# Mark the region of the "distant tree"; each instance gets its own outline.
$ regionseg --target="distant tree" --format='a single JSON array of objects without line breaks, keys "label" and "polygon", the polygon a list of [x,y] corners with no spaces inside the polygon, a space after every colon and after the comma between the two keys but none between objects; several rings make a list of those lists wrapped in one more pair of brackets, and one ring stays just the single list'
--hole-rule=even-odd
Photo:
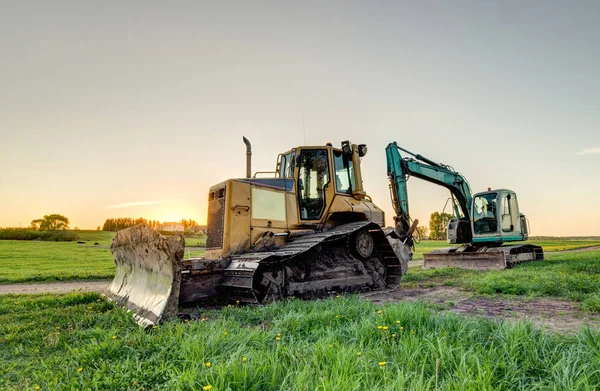
[{"label": "distant tree", "polygon": [[99,226],[98,225],[96,230],[99,231],[101,230],[101,227]]},{"label": "distant tree", "polygon": [[429,223],[430,239],[437,240],[444,240],[447,236],[447,225],[449,221],[453,216],[451,214],[435,212],[431,214]]},{"label": "distant tree", "polygon": [[135,219],[131,218],[107,218],[101,229],[104,231],[116,231],[131,227],[135,225],[144,223],[148,223],[148,220],[140,217]]},{"label": "distant tree", "polygon": [[65,230],[69,228],[69,219],[61,214],[49,214],[51,215],[46,215],[41,219],[36,219],[31,221],[31,228],[36,230],[47,231],[52,231]]},{"label": "distant tree", "polygon": [[428,236],[428,232],[429,232],[428,228],[424,226],[419,226],[417,227],[418,235],[420,238],[424,238]]},{"label": "distant tree", "polygon": [[41,225],[43,221],[43,219],[35,219],[31,221],[31,228],[35,230],[39,230]]},{"label": "distant tree", "polygon": [[184,230],[187,230],[192,227],[198,225],[198,224],[195,220],[191,219],[183,219],[179,222],[184,226]]}]

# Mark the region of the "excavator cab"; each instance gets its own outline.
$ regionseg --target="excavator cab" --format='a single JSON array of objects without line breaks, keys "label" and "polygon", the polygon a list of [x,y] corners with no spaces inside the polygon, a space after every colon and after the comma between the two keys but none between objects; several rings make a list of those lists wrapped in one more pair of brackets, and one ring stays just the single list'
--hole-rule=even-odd
[{"label": "excavator cab", "polygon": [[473,243],[479,243],[523,241],[528,239],[528,233],[525,216],[519,213],[518,201],[515,192],[505,189],[496,190],[478,193],[473,196],[472,209],[473,207],[472,220]]}]

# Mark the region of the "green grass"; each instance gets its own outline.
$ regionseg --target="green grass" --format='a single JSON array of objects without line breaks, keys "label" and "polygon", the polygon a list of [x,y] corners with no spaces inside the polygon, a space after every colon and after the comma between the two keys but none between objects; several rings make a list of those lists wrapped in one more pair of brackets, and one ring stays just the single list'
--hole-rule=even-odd
[{"label": "green grass", "polygon": [[[74,242],[15,241],[0,240],[0,283],[34,282],[97,279],[113,279],[115,272],[115,264],[110,250],[105,247],[110,245],[115,233],[98,231],[82,231],[81,237],[88,241],[88,245],[80,245]],[[203,256],[205,250],[201,248],[196,248],[184,253],[184,258]],[[97,241],[101,246],[92,246]]]},{"label": "green grass", "polygon": [[0,241],[0,283],[7,283],[41,281],[49,281],[89,279],[113,278],[115,271],[115,264],[109,249],[79,245],[74,242],[42,242],[20,241]]},{"label": "green grass", "polygon": [[[584,329],[574,336],[548,334],[527,323],[507,323],[440,313],[421,304],[400,303],[379,306],[354,297],[346,297],[308,302],[292,300],[260,307],[234,307],[204,312],[205,321],[184,323],[171,321],[147,332],[137,326],[126,312],[106,302],[95,294],[74,293],[60,296],[1,296],[0,302],[0,388],[7,390],[69,390],[73,389],[132,390],[200,390],[210,385],[213,391],[228,390],[504,390],[592,390],[600,384],[600,333]],[[440,361],[436,375],[436,360]],[[377,329],[386,325],[389,330]]]},{"label": "green grass", "polygon": [[80,230],[76,231],[79,237],[79,241],[91,242],[86,244],[92,245],[97,242],[102,246],[111,246],[112,241],[116,234],[116,232],[103,231],[89,230]]},{"label": "green grass", "polygon": [[[542,246],[545,252],[552,252],[577,249],[591,247],[600,246],[600,239],[593,237],[588,239],[582,238],[576,238],[572,239],[568,238],[534,238],[531,240],[523,242],[517,242],[520,244],[532,244]],[[415,250],[413,254],[413,260],[423,260],[423,253],[428,253],[434,250],[447,247],[456,247],[458,246],[449,244],[444,240],[439,241],[435,240],[422,240],[420,243],[415,245]]]},{"label": "green grass", "polygon": [[509,269],[497,271],[472,271],[457,269],[443,269],[423,270],[419,268],[411,268],[408,273],[403,279],[401,286],[406,287],[427,284],[438,284],[461,287],[486,295],[494,295],[499,294],[525,296],[542,296],[559,297],[582,302],[584,309],[594,312],[600,312],[600,250],[586,252],[555,254],[547,255],[545,261],[528,262]]}]

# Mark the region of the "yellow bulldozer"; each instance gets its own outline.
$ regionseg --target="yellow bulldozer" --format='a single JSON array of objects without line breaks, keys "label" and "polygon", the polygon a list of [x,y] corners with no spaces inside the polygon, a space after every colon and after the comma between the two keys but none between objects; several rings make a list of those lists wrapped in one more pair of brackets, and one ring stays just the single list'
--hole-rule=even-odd
[{"label": "yellow bulldozer", "polygon": [[118,232],[111,247],[117,266],[116,275],[107,292],[109,298],[132,311],[140,325],[151,325],[175,316],[179,304],[219,296],[244,303],[264,303],[291,296],[310,298],[323,296],[333,292],[350,292],[396,288],[411,257],[412,236],[416,222],[409,229],[384,231],[384,212],[374,204],[363,188],[361,173],[361,160],[367,153],[367,146],[343,141],[339,149],[330,144],[323,146],[301,146],[278,155],[275,171],[251,174],[251,143],[245,138],[247,158],[246,177],[226,180],[209,189],[206,253],[204,258],[183,259],[185,241],[181,234],[166,238],[147,225],[139,225]]}]

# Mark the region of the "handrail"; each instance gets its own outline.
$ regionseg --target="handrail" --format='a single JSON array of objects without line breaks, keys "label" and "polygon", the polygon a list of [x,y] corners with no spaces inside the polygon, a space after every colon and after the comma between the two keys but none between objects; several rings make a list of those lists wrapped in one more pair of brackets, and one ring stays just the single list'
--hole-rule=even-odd
[{"label": "handrail", "polygon": [[253,178],[256,178],[257,174],[274,174],[276,178],[277,172],[278,171],[258,171],[254,174]]}]

